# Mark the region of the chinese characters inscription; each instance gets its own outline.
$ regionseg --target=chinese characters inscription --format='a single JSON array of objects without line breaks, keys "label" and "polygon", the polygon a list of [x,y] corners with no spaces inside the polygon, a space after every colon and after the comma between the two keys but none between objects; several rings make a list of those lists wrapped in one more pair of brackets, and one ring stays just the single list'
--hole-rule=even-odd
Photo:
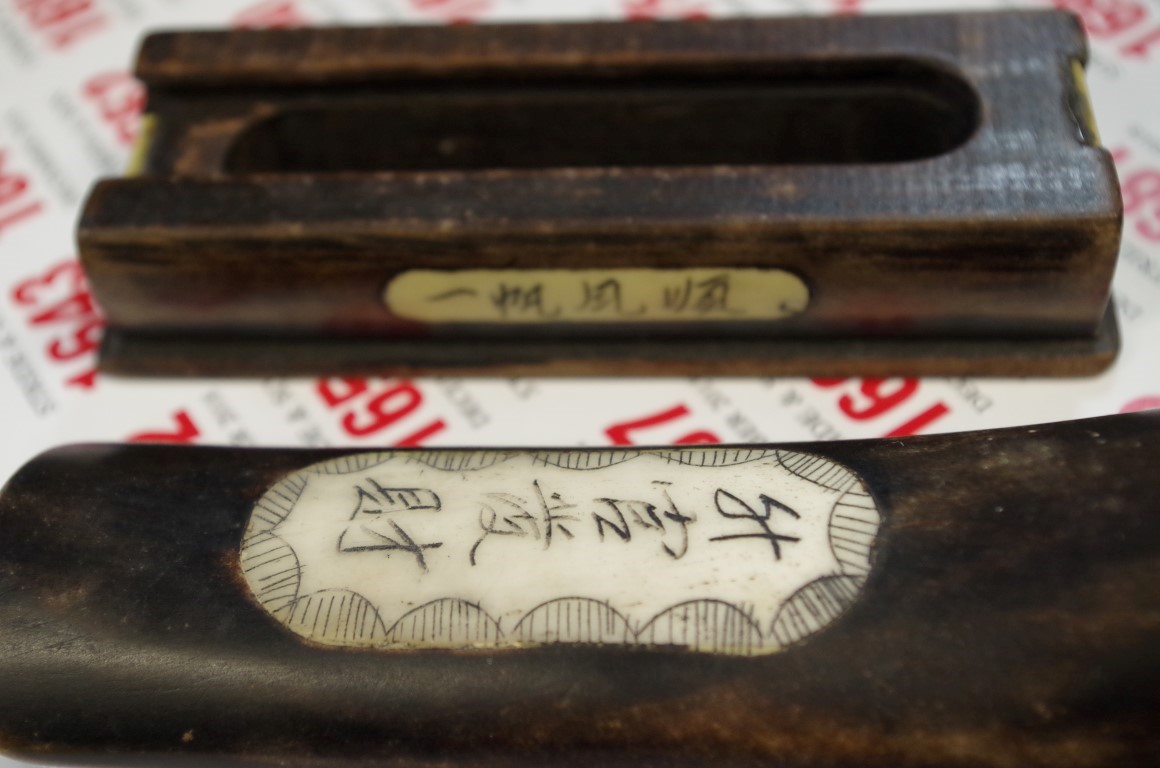
[{"label": "chinese characters inscription", "polygon": [[575,270],[547,269],[408,270],[391,279],[383,299],[393,312],[404,318],[429,322],[510,323],[666,323],[779,320],[803,312],[809,303],[809,290],[800,278],[786,270],[749,268],[612,268]]},{"label": "chinese characters inscription", "polygon": [[242,544],[242,565],[255,599],[293,631],[319,643],[389,648],[404,645],[451,647],[486,645],[590,642],[685,648],[695,652],[769,653],[799,641],[842,614],[856,598],[869,571],[880,518],[877,506],[859,477],[828,459],[776,449],[695,448],[669,450],[525,452],[405,452],[348,456],[289,476],[258,502]]}]

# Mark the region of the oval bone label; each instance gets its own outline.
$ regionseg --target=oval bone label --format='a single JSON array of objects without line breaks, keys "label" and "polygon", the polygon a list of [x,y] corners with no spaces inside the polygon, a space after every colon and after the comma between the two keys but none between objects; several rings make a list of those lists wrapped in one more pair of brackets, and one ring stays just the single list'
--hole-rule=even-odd
[{"label": "oval bone label", "polygon": [[266,492],[253,510],[241,548],[241,568],[256,601],[293,632],[318,644],[363,647],[512,647],[551,643],[611,644],[742,655],[773,653],[802,640],[838,618],[855,600],[869,572],[881,516],[866,487],[851,470],[820,456],[773,449],[700,448],[663,450],[436,451],[359,454],[327,461],[290,475]]},{"label": "oval bone label", "polygon": [[798,276],[781,269],[729,268],[652,269],[648,268],[573,269],[542,269],[408,270],[392,278],[385,291],[384,300],[390,310],[401,317],[422,322],[523,324],[534,323],[634,323],[723,321],[742,322],[779,320],[805,311],[809,301],[809,289]]}]

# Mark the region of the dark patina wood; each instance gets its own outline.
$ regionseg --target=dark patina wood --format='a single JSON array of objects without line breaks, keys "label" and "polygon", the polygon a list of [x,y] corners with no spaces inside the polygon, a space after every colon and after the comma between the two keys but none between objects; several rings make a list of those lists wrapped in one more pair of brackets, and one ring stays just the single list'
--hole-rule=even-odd
[{"label": "dark patina wood", "polygon": [[[255,374],[337,370],[574,374],[683,373],[938,374],[1085,374],[1107,367],[1119,346],[1108,298],[1120,234],[1121,204],[1111,157],[1098,143],[1082,78],[1087,46],[1075,17],[1049,11],[913,16],[704,21],[695,23],[595,24],[171,33],[148,37],[137,65],[150,99],[139,177],[99,183],[78,226],[81,256],[110,323],[102,366],[119,373]],[[795,288],[768,300],[739,298],[742,285],[772,270],[787,273]],[[413,290],[408,282],[389,300],[387,287],[414,270],[435,271],[446,282]],[[714,270],[733,282],[714,293],[692,269]],[[466,316],[439,315],[458,303],[478,303]],[[544,287],[544,271],[566,276],[566,287]],[[631,288],[625,270],[650,270]],[[399,304],[417,293],[422,312]]]},{"label": "dark patina wood", "polygon": [[10,755],[75,764],[464,765],[786,766],[1122,768],[1152,766],[1160,746],[1160,516],[1154,474],[1160,454],[1160,412],[1051,425],[932,437],[791,446],[839,463],[860,476],[883,515],[868,580],[846,613],[811,637],[771,655],[744,657],[666,649],[553,644],[524,648],[395,650],[324,647],[292,634],[247,595],[238,548],[252,506],[279,478],[341,451],[74,445],[35,458],[7,483],[0,506],[0,742]]}]

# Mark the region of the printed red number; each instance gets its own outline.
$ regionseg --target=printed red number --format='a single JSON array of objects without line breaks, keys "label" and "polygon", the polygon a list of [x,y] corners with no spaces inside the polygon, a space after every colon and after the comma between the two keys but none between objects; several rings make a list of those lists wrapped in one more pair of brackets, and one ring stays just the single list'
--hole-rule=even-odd
[{"label": "printed red number", "polygon": [[707,6],[695,0],[627,0],[624,6],[625,16],[631,20],[647,20],[661,18],[673,18],[689,20],[707,18],[709,14]]},{"label": "printed red number", "polygon": [[840,410],[852,419],[859,421],[876,418],[892,410],[908,400],[918,389],[918,381],[913,379],[864,379],[859,389],[862,397],[858,398],[847,394],[842,396],[838,402]]},{"label": "printed red number", "polygon": [[435,17],[450,23],[467,23],[475,20],[485,13],[490,7],[493,0],[410,0],[410,5],[416,12]]},{"label": "printed red number", "polygon": [[13,302],[21,306],[30,306],[36,303],[41,289],[50,287],[60,276],[65,275],[71,276],[68,289],[75,292],[84,286],[84,273],[78,261],[67,261],[55,266],[42,276],[34,277],[17,284],[12,291]]},{"label": "printed red number", "polygon": [[[1077,13],[1082,18],[1085,28],[1093,38],[1120,38],[1118,52],[1126,58],[1147,58],[1153,49],[1160,46],[1160,26],[1149,23],[1150,10],[1148,4],[1142,0],[1054,0],[1057,7]],[[1129,33],[1133,34],[1130,39],[1123,39]]]},{"label": "printed red number", "polygon": [[[383,389],[375,390],[368,381],[358,378],[332,378],[318,380],[317,393],[328,408],[344,410],[339,422],[344,432],[353,437],[367,437],[378,433],[407,418],[420,407],[424,399],[420,390],[410,381],[385,382]],[[446,423],[441,419],[436,419],[395,442],[395,446],[408,447],[417,446],[446,428]]]},{"label": "printed red number", "polygon": [[95,0],[16,0],[16,6],[23,14],[29,25],[44,35],[50,47],[57,49],[63,49],[105,27],[108,19],[96,6]]},{"label": "printed red number", "polygon": [[[604,431],[614,445],[631,445],[638,444],[630,435],[634,432],[653,428],[682,418],[690,414],[689,409],[682,404],[661,412],[630,421],[622,422],[612,425]],[[720,439],[713,433],[708,431],[694,431],[676,440],[672,444],[708,444],[719,443]]]},{"label": "printed red number", "polygon": [[[0,173],[0,206],[5,206],[15,201],[22,196],[27,191],[28,183],[26,177],[14,174],[6,174]],[[0,150],[0,170],[3,166],[4,153]]]},{"label": "printed red number", "polygon": [[26,176],[5,170],[6,151],[0,148],[0,234],[16,224],[31,218],[42,211],[43,207],[41,201],[29,199],[29,183]]},{"label": "printed red number", "polygon": [[31,316],[30,321],[33,325],[51,324],[81,320],[92,317],[96,312],[91,296],[83,286],[83,282],[76,286],[74,293]]},{"label": "printed red number", "polygon": [[1152,395],[1133,399],[1122,407],[1119,413],[1130,413],[1156,409],[1160,409],[1160,396]]},{"label": "printed red number", "polygon": [[233,20],[234,26],[241,28],[290,28],[304,25],[309,21],[292,0],[273,0],[269,2],[263,2],[244,10],[235,16]]},{"label": "printed red number", "polygon": [[94,368],[72,377],[66,380],[66,385],[83,389],[92,389],[96,386],[98,371]]},{"label": "printed red number", "polygon": [[318,392],[327,406],[333,408],[354,398],[367,391],[368,386],[365,380],[354,378],[334,378],[320,380],[317,386]]},{"label": "printed red number", "polygon": [[1055,0],[1056,7],[1073,12],[1080,16],[1088,33],[1093,37],[1099,38],[1115,36],[1136,26],[1147,18],[1148,10],[1146,6],[1134,0]]},{"label": "printed red number", "polygon": [[[855,421],[866,421],[873,420],[891,413],[911,400],[919,390],[920,382],[915,379],[857,379],[857,393],[842,394],[837,403],[840,412]],[[893,438],[910,436],[918,433],[950,412],[950,407],[939,401],[883,436]],[[822,389],[831,389],[846,383],[850,379],[826,378],[813,378],[812,383]]]},{"label": "printed red number", "polygon": [[937,420],[950,412],[949,407],[942,403],[937,403],[928,409],[885,435],[888,438],[906,437],[916,434]]},{"label": "printed red number", "polygon": [[409,435],[395,442],[394,445],[398,447],[419,447],[429,438],[443,430],[446,426],[445,422],[441,419],[437,419],[418,429]]},{"label": "printed red number", "polygon": [[1160,27],[1156,27],[1137,39],[1129,42],[1121,47],[1120,51],[1125,57],[1140,58],[1146,58],[1154,47],[1160,47]]},{"label": "printed red number", "polygon": [[59,362],[67,362],[86,355],[94,354],[98,349],[104,324],[102,320],[97,317],[86,322],[63,338],[53,340],[48,348],[50,358]]},{"label": "printed red number", "polygon": [[348,413],[341,419],[342,426],[348,434],[358,437],[370,435],[378,432],[405,417],[417,409],[422,401],[422,396],[414,386],[408,382],[391,388],[378,394],[366,403],[362,412],[354,411]]},{"label": "printed red number", "polygon": [[[42,275],[22,281],[13,287],[11,297],[16,305],[29,310],[28,322],[30,327],[53,329],[63,326],[67,327],[48,341],[45,351],[48,358],[57,363],[64,363],[95,354],[98,348],[104,323],[89,291],[82,268],[77,261],[67,261],[54,266]],[[96,370],[90,369],[66,379],[66,385],[90,389],[96,384]]]},{"label": "printed red number", "polygon": [[166,431],[159,431],[141,432],[130,437],[128,442],[186,444],[194,442],[200,435],[200,431],[190,415],[185,409],[173,413],[173,429]]},{"label": "printed red number", "polygon": [[128,72],[115,71],[99,74],[89,79],[83,87],[84,96],[94,102],[104,123],[111,126],[119,143],[127,146],[134,142],[138,133],[141,113],[145,105],[146,93],[144,86]]}]

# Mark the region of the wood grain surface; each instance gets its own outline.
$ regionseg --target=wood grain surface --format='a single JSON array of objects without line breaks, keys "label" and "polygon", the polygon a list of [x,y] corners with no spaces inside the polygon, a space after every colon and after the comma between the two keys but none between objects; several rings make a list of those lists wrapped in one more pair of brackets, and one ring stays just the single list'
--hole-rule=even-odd
[{"label": "wood grain surface", "polygon": [[369,650],[320,646],[297,636],[250,597],[240,570],[239,547],[252,507],[280,478],[342,451],[99,445],[64,447],[35,458],[8,482],[0,503],[0,741],[7,752],[30,760],[120,765],[579,765],[942,768],[1120,768],[1153,766],[1160,743],[1160,517],[1154,472],[1160,452],[1160,412],[943,436],[789,446],[841,464],[860,477],[883,515],[867,581],[850,609],[822,630],[774,655],[742,657],[670,650],[565,644],[470,650]]},{"label": "wood grain surface", "polygon": [[[1121,228],[1121,202],[1111,157],[1100,145],[1081,80],[1087,45],[1075,18],[1046,11],[912,16],[416,28],[180,32],[151,36],[142,49],[137,72],[149,87],[149,123],[141,176],[98,183],[84,209],[78,231],[82,259],[112,329],[101,365],[118,373],[256,374],[332,368],[348,358],[379,372],[464,368],[493,373],[699,373],[704,363],[739,373],[1091,374],[1111,363],[1119,342],[1105,318]],[[620,291],[618,269],[654,270],[657,297],[697,269],[783,269],[804,283],[810,296],[801,310],[772,321],[716,294],[719,303],[660,321],[619,302],[580,303],[571,295],[542,299],[578,303],[568,319],[524,298],[537,287],[519,282],[526,270],[599,271]],[[483,297],[481,315],[447,322],[406,316],[384,298],[392,279],[413,270],[494,270],[511,277],[508,295]],[[349,351],[320,361],[318,349],[332,342]],[[576,291],[595,288],[576,276]],[[227,351],[245,345],[244,361]]]}]

